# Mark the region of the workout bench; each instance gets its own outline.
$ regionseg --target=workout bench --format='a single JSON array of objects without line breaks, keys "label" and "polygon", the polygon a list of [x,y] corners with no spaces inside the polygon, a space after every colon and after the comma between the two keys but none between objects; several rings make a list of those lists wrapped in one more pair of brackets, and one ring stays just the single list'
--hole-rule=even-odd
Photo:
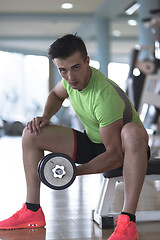
[{"label": "workout bench", "polygon": [[[114,219],[118,217],[119,213],[117,212],[111,213],[110,210],[116,184],[118,182],[123,182],[123,169],[122,167],[108,172],[103,173],[103,181],[101,190],[100,195],[96,209],[92,211],[92,220],[98,223],[100,228],[104,229],[113,228],[114,226]],[[148,166],[145,178],[145,181],[151,181],[160,180],[160,158],[153,158],[148,161]],[[156,211],[137,211],[136,213],[136,217],[137,221],[160,221],[160,210]]]}]

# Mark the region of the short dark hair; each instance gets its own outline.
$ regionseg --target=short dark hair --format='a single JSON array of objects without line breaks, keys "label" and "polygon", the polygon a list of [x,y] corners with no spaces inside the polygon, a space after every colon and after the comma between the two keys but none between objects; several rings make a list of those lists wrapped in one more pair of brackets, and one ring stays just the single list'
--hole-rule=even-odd
[{"label": "short dark hair", "polygon": [[70,56],[77,51],[79,51],[81,54],[83,59],[86,60],[87,58],[87,50],[85,45],[83,41],[79,36],[70,34],[68,34],[64,36],[60,38],[59,38],[54,42],[50,46],[48,53],[49,57],[53,60],[55,59],[53,58],[59,58],[64,59]]}]

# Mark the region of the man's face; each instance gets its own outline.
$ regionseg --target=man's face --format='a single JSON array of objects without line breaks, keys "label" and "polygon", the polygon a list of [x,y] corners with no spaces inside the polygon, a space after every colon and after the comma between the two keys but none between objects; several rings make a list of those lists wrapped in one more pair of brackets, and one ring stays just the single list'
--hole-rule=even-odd
[{"label": "man's face", "polygon": [[91,76],[91,70],[89,66],[89,57],[84,61],[80,53],[78,51],[69,57],[65,59],[56,58],[55,57],[54,62],[58,69],[60,74],[64,79],[64,80],[68,82],[71,87],[80,91],[84,89],[88,84]]}]

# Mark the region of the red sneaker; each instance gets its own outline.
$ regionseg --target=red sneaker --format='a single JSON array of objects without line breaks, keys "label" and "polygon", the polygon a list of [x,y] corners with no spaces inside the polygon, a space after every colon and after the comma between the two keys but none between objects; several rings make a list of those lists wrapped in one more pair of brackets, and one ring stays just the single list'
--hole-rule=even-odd
[{"label": "red sneaker", "polygon": [[26,204],[23,204],[22,208],[9,218],[3,221],[0,221],[0,229],[3,230],[7,230],[23,228],[34,228],[43,227],[46,225],[44,213],[43,212],[41,207],[37,212],[34,212],[28,209],[27,208]]},{"label": "red sneaker", "polygon": [[129,216],[127,215],[125,215],[121,214],[120,216],[119,214],[118,221],[116,220],[117,225],[114,232],[108,239],[109,240],[139,240],[138,233],[136,227],[136,223],[135,223],[131,221],[130,220]]}]

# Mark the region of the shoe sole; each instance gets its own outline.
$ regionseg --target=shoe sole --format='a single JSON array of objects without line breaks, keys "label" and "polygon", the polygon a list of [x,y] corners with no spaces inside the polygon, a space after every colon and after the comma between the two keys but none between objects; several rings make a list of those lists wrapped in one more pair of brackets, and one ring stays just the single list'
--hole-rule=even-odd
[{"label": "shoe sole", "polygon": [[35,222],[37,223],[33,222],[31,222],[29,223],[21,224],[14,227],[0,227],[0,230],[12,230],[16,229],[29,228],[40,228],[45,226],[46,224],[43,222]]}]

